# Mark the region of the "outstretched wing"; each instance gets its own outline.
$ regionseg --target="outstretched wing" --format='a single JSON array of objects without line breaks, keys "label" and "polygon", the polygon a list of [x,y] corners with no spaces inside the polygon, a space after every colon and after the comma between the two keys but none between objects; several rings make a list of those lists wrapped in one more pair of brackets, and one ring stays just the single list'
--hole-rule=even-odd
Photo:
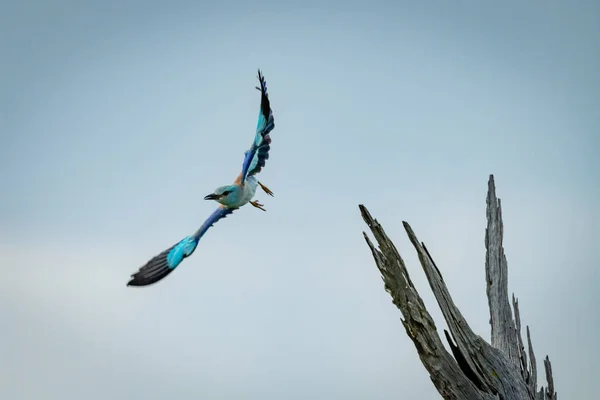
[{"label": "outstretched wing", "polygon": [[201,238],[214,223],[232,213],[235,209],[228,208],[221,206],[211,214],[198,230],[192,235],[186,237],[174,245],[154,257],[141,267],[137,273],[131,275],[131,279],[126,286],[146,286],[157,282],[161,280],[171,273],[183,260],[193,254]]},{"label": "outstretched wing", "polygon": [[258,70],[258,76],[260,87],[256,87],[261,93],[261,101],[258,119],[254,141],[249,149],[245,152],[245,156],[240,177],[240,182],[243,183],[248,176],[258,174],[265,165],[266,161],[269,157],[269,153],[271,140],[269,134],[274,128],[274,120],[268,96],[266,82],[260,70]]}]

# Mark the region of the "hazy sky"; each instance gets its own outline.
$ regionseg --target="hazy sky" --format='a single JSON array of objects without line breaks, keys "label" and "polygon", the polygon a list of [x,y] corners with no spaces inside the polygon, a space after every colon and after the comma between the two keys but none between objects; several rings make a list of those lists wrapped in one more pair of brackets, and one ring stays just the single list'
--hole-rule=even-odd
[{"label": "hazy sky", "polygon": [[[395,241],[441,331],[445,325],[400,221],[407,220],[433,255],[457,303],[477,333],[490,340],[484,274],[485,200],[488,174],[494,173],[503,205],[510,290],[519,296],[523,325],[530,325],[538,361],[550,353],[560,398],[592,399],[600,349],[599,274],[600,174],[600,4],[594,1],[410,2],[336,2],[327,7],[306,1],[261,3],[174,1],[0,1],[0,304],[0,399],[33,399],[439,399],[400,321],[401,314],[392,304],[360,232],[365,229],[357,205],[364,202]],[[254,133],[260,98],[255,88],[257,67],[266,75],[276,123],[270,159],[259,178],[276,193],[273,199],[258,191],[267,213],[248,206],[216,224],[202,240],[195,254],[160,284],[140,289],[125,287],[131,273],[155,255],[198,228],[216,205],[201,198],[236,177]]]}]

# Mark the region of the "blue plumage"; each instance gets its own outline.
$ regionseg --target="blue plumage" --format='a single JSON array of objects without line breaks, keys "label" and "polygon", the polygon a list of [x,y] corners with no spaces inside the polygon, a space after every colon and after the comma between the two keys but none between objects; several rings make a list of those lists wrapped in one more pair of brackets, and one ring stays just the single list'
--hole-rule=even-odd
[{"label": "blue plumage", "polygon": [[250,201],[259,185],[266,193],[272,196],[272,192],[255,178],[250,179],[244,184],[247,178],[257,174],[264,167],[269,154],[271,140],[268,133],[274,129],[274,120],[267,92],[266,82],[259,69],[258,76],[260,84],[261,102],[255,136],[251,147],[246,151],[242,168],[242,172],[234,184],[221,186],[203,199],[208,200],[215,200],[221,204],[206,220],[194,234],[189,235],[151,259],[131,276],[127,286],[146,286],[162,280],[180,265],[184,259],[192,255],[196,249],[201,238],[213,224],[232,213],[240,207],[249,202],[255,207],[265,211],[261,204],[257,201]]},{"label": "blue plumage", "polygon": [[206,220],[199,229],[195,232],[193,236],[197,243],[200,239],[212,225],[221,219],[225,218],[236,210],[235,208],[228,208],[221,206],[215,210]]},{"label": "blue plumage", "polygon": [[[162,252],[154,257],[141,267],[138,272],[132,275],[130,280],[127,284],[127,286],[146,286],[152,284],[161,280],[172,272],[186,256],[181,252],[182,244],[190,241],[188,236],[181,241]],[[172,256],[175,254],[179,254],[179,256]],[[192,250],[188,255],[192,253],[193,249]]]},{"label": "blue plumage", "polygon": [[132,275],[130,280],[126,286],[145,286],[159,281],[168,275],[186,258],[192,255],[196,248],[201,238],[214,223],[232,213],[235,209],[229,209],[224,207],[220,207],[214,211],[194,234],[186,237],[176,244],[157,255],[140,268],[138,272]]},{"label": "blue plumage", "polygon": [[198,243],[193,236],[188,236],[181,241],[171,249],[167,255],[167,264],[168,268],[173,269],[177,267],[185,257],[187,257],[191,255],[197,246]]},{"label": "blue plumage", "polygon": [[270,145],[271,141],[269,134],[274,128],[274,119],[268,95],[266,82],[259,69],[258,74],[260,85],[257,89],[261,91],[261,102],[254,140],[250,148],[245,153],[244,161],[242,166],[241,181],[243,183],[247,177],[259,173],[269,156]]}]

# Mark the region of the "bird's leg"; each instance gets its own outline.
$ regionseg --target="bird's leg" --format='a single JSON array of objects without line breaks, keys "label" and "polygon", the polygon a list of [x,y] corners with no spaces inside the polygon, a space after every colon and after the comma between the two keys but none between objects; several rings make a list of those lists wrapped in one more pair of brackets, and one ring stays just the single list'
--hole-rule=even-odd
[{"label": "bird's leg", "polygon": [[261,183],[259,180],[258,183],[262,189],[266,193],[271,196],[274,197],[274,195],[272,191]]},{"label": "bird's leg", "polygon": [[264,205],[262,204],[257,200],[253,201],[248,202],[255,207],[260,209],[264,211],[266,211],[267,210],[263,208]]}]

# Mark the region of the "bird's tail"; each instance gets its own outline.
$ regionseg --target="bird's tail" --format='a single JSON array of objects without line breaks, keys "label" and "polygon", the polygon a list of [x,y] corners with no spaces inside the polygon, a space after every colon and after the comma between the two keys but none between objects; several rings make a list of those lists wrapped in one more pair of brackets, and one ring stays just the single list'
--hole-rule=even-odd
[{"label": "bird's tail", "polygon": [[144,266],[140,267],[139,271],[133,274],[126,286],[148,286],[161,280],[171,273],[183,260],[191,255],[197,247],[198,241],[193,236],[189,236],[149,260]]}]

